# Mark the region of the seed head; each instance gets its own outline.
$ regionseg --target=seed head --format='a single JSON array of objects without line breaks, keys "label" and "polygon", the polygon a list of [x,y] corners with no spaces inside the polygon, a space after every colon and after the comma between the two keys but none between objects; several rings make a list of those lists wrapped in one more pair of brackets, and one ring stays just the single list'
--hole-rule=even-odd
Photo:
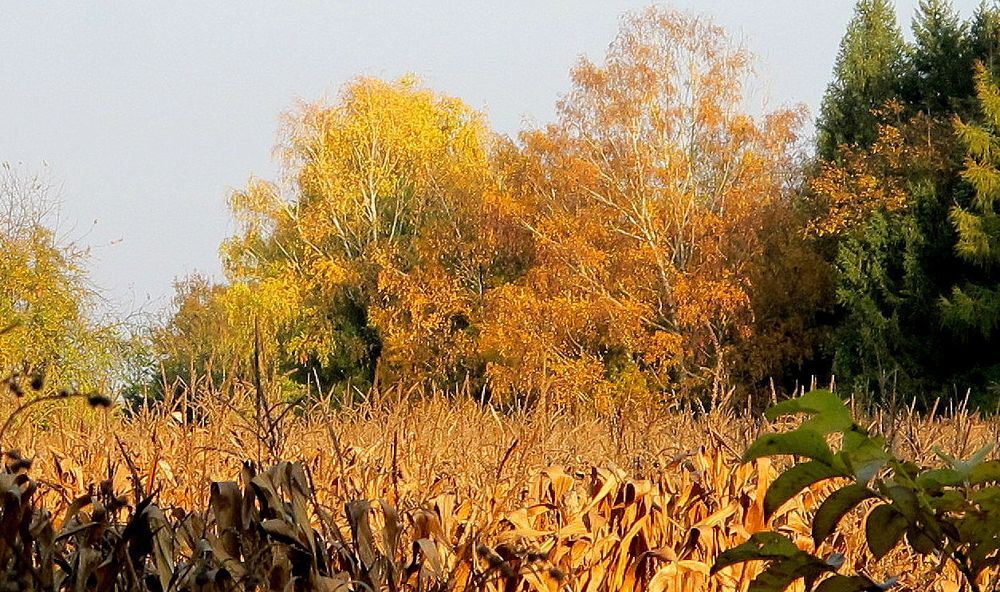
[{"label": "seed head", "polygon": [[113,402],[110,398],[105,395],[95,393],[88,396],[87,401],[90,406],[96,408],[110,408]]}]

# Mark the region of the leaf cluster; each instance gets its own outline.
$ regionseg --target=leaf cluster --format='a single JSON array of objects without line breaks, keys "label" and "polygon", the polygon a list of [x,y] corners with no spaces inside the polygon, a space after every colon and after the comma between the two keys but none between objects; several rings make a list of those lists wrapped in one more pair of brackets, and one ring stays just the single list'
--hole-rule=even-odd
[{"label": "leaf cluster", "polygon": [[772,420],[788,415],[806,416],[794,430],[761,435],[746,451],[742,461],[782,455],[804,459],[784,471],[767,489],[763,503],[765,515],[770,519],[783,504],[809,488],[817,491],[819,483],[831,491],[812,516],[813,553],[800,549],[789,539],[775,532],[756,533],[748,542],[722,553],[715,562],[714,571],[743,562],[760,560],[770,562],[750,589],[763,592],[784,590],[798,579],[804,579],[808,590],[856,592],[885,589],[895,580],[879,583],[862,574],[844,575],[837,573],[843,560],[836,555],[823,559],[815,553],[835,533],[843,517],[858,507],[866,508],[865,538],[869,552],[878,560],[903,543],[914,553],[953,563],[974,592],[981,573],[1000,564],[1000,461],[988,459],[993,446],[986,446],[964,461],[939,452],[941,466],[925,467],[895,456],[887,447],[883,437],[871,434],[855,422],[849,408],[836,394],[826,390],[816,390],[772,406],[765,415]]}]

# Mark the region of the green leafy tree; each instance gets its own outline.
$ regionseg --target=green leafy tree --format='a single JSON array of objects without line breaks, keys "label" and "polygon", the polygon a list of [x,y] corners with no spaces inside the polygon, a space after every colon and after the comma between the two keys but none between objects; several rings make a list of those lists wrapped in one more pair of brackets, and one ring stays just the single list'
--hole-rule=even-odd
[{"label": "green leafy tree", "polygon": [[837,156],[840,145],[868,147],[877,137],[877,117],[875,112],[900,93],[907,49],[896,21],[894,9],[889,0],[859,0],[840,47],[834,70],[834,78],[826,92],[817,124],[819,154],[829,161]]},{"label": "green leafy tree", "polygon": [[840,164],[826,163],[811,181],[811,189],[825,209],[813,226],[819,235],[833,236],[837,243],[834,264],[839,315],[834,334],[834,373],[857,393],[880,401],[895,393],[926,393],[946,370],[936,370],[933,379],[929,376],[934,360],[930,360],[925,343],[949,337],[940,328],[936,298],[958,276],[952,252],[953,234],[947,220],[947,201],[954,195],[960,158],[950,122],[920,114],[896,126],[881,125],[879,138],[866,150],[844,150]]},{"label": "green leafy tree", "polygon": [[[834,373],[859,394],[871,395],[876,402],[898,393],[929,399],[984,384],[993,364],[983,352],[988,339],[948,329],[939,303],[941,295],[980,277],[984,270],[971,260],[955,253],[959,237],[951,210],[966,212],[974,200],[962,176],[966,151],[954,132],[956,116],[966,119],[979,108],[973,85],[973,60],[991,60],[997,32],[996,8],[983,4],[971,21],[963,23],[948,0],[923,0],[912,24],[915,45],[907,51],[896,97],[873,99],[869,122],[877,130],[873,141],[844,143],[833,151],[821,132],[819,151],[824,158],[809,182],[820,209],[816,231],[832,237],[837,246],[829,260],[836,270],[836,294],[839,310],[834,336]],[[852,39],[859,16],[846,36],[840,62],[858,42]],[[874,5],[859,4],[858,15],[870,13]],[[843,79],[837,79],[830,90],[845,88]],[[970,309],[970,299],[950,298]],[[925,343],[940,344],[932,355]],[[879,92],[871,86],[866,92],[873,98]],[[845,122],[850,131],[856,122]],[[855,61],[854,79],[860,68]]]}]

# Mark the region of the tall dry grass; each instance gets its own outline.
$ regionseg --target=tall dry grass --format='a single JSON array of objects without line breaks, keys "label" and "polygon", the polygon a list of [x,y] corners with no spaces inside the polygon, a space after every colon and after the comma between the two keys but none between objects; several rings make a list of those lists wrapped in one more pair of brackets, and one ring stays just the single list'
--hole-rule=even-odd
[{"label": "tall dry grass", "polygon": [[[64,589],[118,589],[519,590],[746,590],[759,566],[732,568],[710,577],[707,572],[716,554],[766,527],[762,520],[763,490],[778,473],[767,460],[739,466],[737,458],[763,426],[753,419],[729,412],[633,406],[609,416],[557,408],[533,411],[496,409],[475,403],[469,397],[394,388],[376,399],[333,411],[328,401],[306,408],[267,403],[267,396],[248,385],[194,401],[179,398],[133,415],[85,410],[67,400],[13,422],[5,437],[6,447],[20,452],[8,458],[7,475],[26,491],[30,482],[33,513],[44,507],[53,534],[48,552]],[[959,408],[944,416],[921,417],[911,412],[871,420],[886,430],[899,454],[933,464],[936,447],[959,455],[997,438],[998,425]],[[956,591],[958,575],[900,550],[876,566],[866,563],[861,514],[851,516],[845,530],[821,551],[845,553],[849,566],[878,578],[898,575],[905,589]],[[812,491],[786,505],[772,522],[811,551],[808,516],[823,492]],[[145,549],[127,537],[147,530],[157,543],[137,558],[116,548]],[[102,554],[85,574],[80,552],[92,543]],[[107,539],[81,540],[79,532],[100,530]],[[19,402],[8,396],[0,409],[7,416]],[[108,576],[126,565],[135,575]],[[32,459],[30,470],[12,459]]]}]

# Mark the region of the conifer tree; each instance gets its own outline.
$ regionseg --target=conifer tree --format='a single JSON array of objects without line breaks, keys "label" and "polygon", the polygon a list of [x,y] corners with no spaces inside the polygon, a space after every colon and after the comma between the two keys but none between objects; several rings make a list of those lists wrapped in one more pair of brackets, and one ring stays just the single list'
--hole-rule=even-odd
[{"label": "conifer tree", "polygon": [[818,123],[818,147],[820,156],[828,160],[835,159],[840,145],[856,145],[867,148],[877,137],[877,119],[873,111],[882,108],[887,101],[898,96],[901,88],[906,49],[891,3],[887,0],[859,0],[840,47],[834,70],[834,79],[828,88],[822,104]]},{"label": "conifer tree", "polygon": [[954,99],[963,99],[974,95],[974,86],[972,76],[972,54],[967,25],[962,22],[950,0],[921,0],[912,25],[915,43],[912,54],[912,65],[910,70],[912,101],[918,109],[932,115],[944,113],[953,107]]},{"label": "conifer tree", "polygon": [[990,1],[984,0],[979,6],[973,16],[969,28],[969,36],[970,52],[973,58],[980,61],[991,72],[995,75],[1000,67],[1000,4],[995,0]]},{"label": "conifer tree", "polygon": [[969,281],[953,288],[950,298],[941,299],[945,320],[959,330],[977,329],[984,337],[990,337],[1000,325],[1000,286],[996,272],[1000,263],[1000,216],[997,212],[997,206],[1000,201],[1000,89],[988,70],[980,64],[976,71],[976,86],[982,113],[982,123],[978,125],[961,122],[957,123],[957,131],[967,150],[968,157],[962,177],[974,190],[973,202],[967,207],[957,205],[952,208],[950,217],[958,234],[956,249],[959,257],[977,266],[980,271],[978,281]]}]

